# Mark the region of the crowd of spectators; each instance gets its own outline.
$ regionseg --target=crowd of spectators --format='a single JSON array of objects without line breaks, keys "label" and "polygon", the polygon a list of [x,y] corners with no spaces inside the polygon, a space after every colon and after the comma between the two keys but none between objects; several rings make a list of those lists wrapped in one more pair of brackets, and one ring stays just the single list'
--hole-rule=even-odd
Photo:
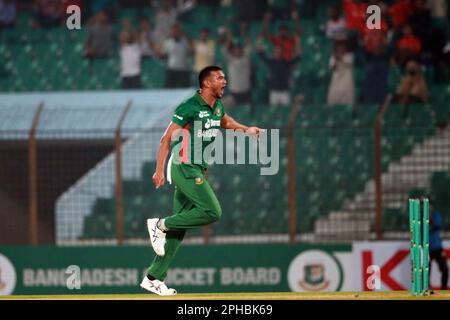
[{"label": "crowd of spectators", "polygon": [[[402,75],[395,85],[394,100],[403,103],[427,103],[430,97],[429,82],[449,81],[448,77],[445,73],[448,68],[448,50],[445,49],[447,40],[446,29],[448,28],[446,0],[422,0],[372,1],[342,0],[341,6],[333,6],[329,8],[329,18],[325,27],[325,35],[333,42],[334,52],[330,60],[330,65],[332,76],[328,90],[327,105],[352,104],[357,102],[381,104],[385,99],[389,90],[389,73],[394,69],[398,70]],[[372,29],[367,26],[367,9],[368,5],[377,5],[380,9],[381,15],[380,28]],[[360,92],[355,91],[355,80],[354,71],[356,65],[365,68],[365,73]],[[434,75],[427,80],[426,73],[431,74],[430,70],[434,70]]]},{"label": "crowd of spectators", "polygon": [[[144,59],[152,59],[164,62],[166,70],[164,87],[171,88],[196,86],[195,75],[205,66],[217,63],[220,52],[227,71],[229,94],[223,103],[228,106],[244,103],[252,104],[252,96],[256,75],[260,71],[254,62],[256,58],[268,71],[266,82],[268,103],[273,106],[290,105],[292,89],[297,87],[292,73],[298,67],[303,55],[300,0],[250,0],[246,1],[230,0],[136,0],[128,2],[151,7],[155,13],[150,17],[143,15],[136,21],[117,21],[117,2],[112,0],[87,1],[79,0],[33,0],[33,28],[51,28],[63,25],[67,6],[74,4],[82,7],[84,23],[88,30],[83,52],[84,57],[90,60],[110,58],[118,53],[120,60],[120,73],[123,89],[143,89],[141,64]],[[323,26],[323,35],[331,44],[328,91],[324,100],[329,106],[345,104],[352,105],[360,102],[382,104],[389,90],[389,74],[394,69],[399,70],[403,76],[396,82],[395,98],[399,103],[428,102],[430,98],[430,79],[427,70],[435,70],[432,81],[448,81],[450,48],[446,32],[448,26],[446,0],[365,0],[342,0],[328,7],[328,19]],[[184,23],[193,23],[192,14],[199,5],[210,6],[217,16],[228,6],[234,5],[238,12],[228,25],[218,25],[213,21],[199,29],[198,34],[189,36],[184,30]],[[17,14],[17,0],[0,0],[0,28],[10,28],[15,26]],[[368,5],[377,5],[381,10],[381,21],[379,30],[367,28],[367,9]],[[248,31],[253,22],[259,23],[260,29],[257,37],[250,38]],[[355,68],[364,68],[364,76],[360,84],[355,83]]]},{"label": "crowd of spectators", "polygon": [[[165,62],[166,70],[164,87],[171,88],[195,86],[195,76],[203,67],[216,63],[216,56],[218,49],[223,56],[229,82],[229,95],[224,102],[227,106],[244,103],[252,104],[252,85],[254,80],[255,68],[251,57],[258,55],[267,66],[269,70],[268,86],[270,87],[269,100],[271,105],[288,105],[290,101],[289,90],[292,86],[291,76],[294,66],[300,59],[300,24],[297,11],[289,8],[285,11],[280,7],[273,11],[265,11],[262,17],[263,22],[258,39],[250,39],[247,29],[250,21],[256,21],[255,11],[249,12],[244,10],[238,23],[240,34],[233,34],[232,26],[218,26],[216,38],[208,27],[202,28],[196,38],[191,38],[183,29],[183,22],[198,2],[194,1],[182,1],[162,0],[152,20],[144,16],[139,19],[139,26],[136,31],[131,22],[127,20],[121,21],[122,27],[118,39],[121,64],[122,89],[142,89],[141,72],[141,59],[158,59]],[[111,57],[114,53],[115,43],[113,27],[106,11],[101,10],[91,18],[84,50],[85,57],[89,59],[99,59]],[[292,33],[286,24],[281,24],[276,35],[270,32],[272,22],[278,21],[276,17],[287,22],[293,20],[296,29]],[[267,42],[273,45],[273,53],[267,54],[262,42]],[[226,1],[222,1],[220,5],[226,5]],[[211,1],[210,5],[217,6]]]}]

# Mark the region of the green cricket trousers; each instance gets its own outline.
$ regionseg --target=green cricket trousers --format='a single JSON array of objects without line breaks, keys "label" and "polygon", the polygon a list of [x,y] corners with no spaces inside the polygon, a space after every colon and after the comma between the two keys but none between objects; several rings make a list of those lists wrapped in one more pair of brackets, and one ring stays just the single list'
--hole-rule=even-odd
[{"label": "green cricket trousers", "polygon": [[205,178],[205,170],[200,166],[192,164],[176,164],[169,162],[170,170],[168,170],[168,181],[172,180],[175,185],[175,189],[173,205],[173,214],[165,219],[165,225],[169,230],[166,234],[165,255],[161,257],[157,255],[146,273],[163,282],[167,274],[167,271],[184,237],[186,230],[207,225],[219,220],[221,213],[221,208],[217,198],[212,188]]}]

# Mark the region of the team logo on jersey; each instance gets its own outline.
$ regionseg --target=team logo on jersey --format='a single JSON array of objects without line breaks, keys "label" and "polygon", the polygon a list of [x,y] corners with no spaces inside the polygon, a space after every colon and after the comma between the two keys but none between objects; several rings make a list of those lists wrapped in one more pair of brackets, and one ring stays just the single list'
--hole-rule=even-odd
[{"label": "team logo on jersey", "polygon": [[198,118],[203,118],[209,116],[209,113],[206,111],[200,111],[198,116],[200,117]]},{"label": "team logo on jersey", "polygon": [[195,180],[195,184],[197,185],[201,185],[203,183],[203,179],[200,177],[196,177]]},{"label": "team logo on jersey", "polygon": [[220,117],[221,115],[221,111],[218,107],[215,112],[216,116]]}]

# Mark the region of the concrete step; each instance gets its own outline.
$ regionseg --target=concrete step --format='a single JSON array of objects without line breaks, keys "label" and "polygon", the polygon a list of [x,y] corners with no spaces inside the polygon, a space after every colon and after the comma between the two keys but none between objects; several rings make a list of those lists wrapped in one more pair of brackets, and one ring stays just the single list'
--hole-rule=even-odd
[{"label": "concrete step", "polygon": [[361,219],[366,220],[370,220],[373,215],[373,211],[367,210],[361,210],[349,211],[342,210],[338,211],[333,211],[328,215],[328,219],[333,220],[356,220]]},{"label": "concrete step", "polygon": [[[390,164],[387,172],[382,174],[382,195],[384,208],[405,208],[409,191],[415,188],[425,188],[429,186],[430,176],[434,171],[450,170],[450,125],[430,138],[419,144],[415,145],[410,155],[406,155],[399,161]],[[375,214],[375,183],[373,179],[366,183],[363,191],[359,193],[352,199],[347,199],[344,203],[341,210],[332,212],[326,217],[317,220],[315,224],[315,235],[317,240],[324,240],[328,239],[337,240],[365,240],[372,239],[374,235],[373,230]]]},{"label": "concrete step", "polygon": [[368,219],[354,220],[327,220],[329,219],[324,220],[318,219],[315,224],[315,234],[320,235],[350,233],[369,233],[371,228],[371,223]]}]

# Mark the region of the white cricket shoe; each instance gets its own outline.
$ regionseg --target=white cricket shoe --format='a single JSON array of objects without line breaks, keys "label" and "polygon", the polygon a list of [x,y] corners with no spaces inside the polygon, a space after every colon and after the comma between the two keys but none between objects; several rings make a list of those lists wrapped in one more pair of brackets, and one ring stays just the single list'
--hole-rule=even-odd
[{"label": "white cricket shoe", "polygon": [[176,295],[177,291],[176,290],[172,288],[168,288],[165,283],[161,281],[156,279],[154,280],[150,280],[146,277],[145,276],[140,285],[142,288],[153,293],[157,294],[161,296],[167,296]]},{"label": "white cricket shoe", "polygon": [[150,242],[155,252],[158,256],[163,256],[165,255],[165,251],[164,247],[166,242],[166,233],[165,233],[157,227],[157,224],[160,219],[156,218],[152,219],[148,219],[147,222],[147,226],[150,238]]}]

